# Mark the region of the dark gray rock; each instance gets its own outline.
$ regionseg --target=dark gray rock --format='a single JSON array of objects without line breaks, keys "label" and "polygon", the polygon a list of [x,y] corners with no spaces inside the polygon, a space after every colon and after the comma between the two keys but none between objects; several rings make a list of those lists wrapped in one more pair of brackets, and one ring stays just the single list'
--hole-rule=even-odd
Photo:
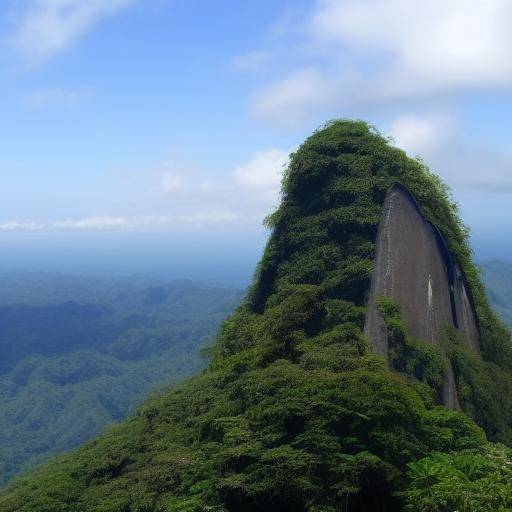
[{"label": "dark gray rock", "polygon": [[[403,186],[396,184],[387,191],[377,236],[375,261],[365,326],[365,331],[377,353],[388,359],[388,341],[385,325],[376,308],[376,300],[380,295],[388,296],[400,304],[402,317],[411,336],[415,339],[438,344],[443,327],[453,326],[461,329],[473,350],[478,353],[478,331],[472,306],[461,270],[450,253],[442,236],[436,228],[428,222],[411,193]],[[453,370],[447,362],[443,400],[448,407],[457,408],[458,404]]]},{"label": "dark gray rock", "polygon": [[455,308],[455,318],[456,326],[464,332],[466,339],[475,353],[479,354],[479,335],[472,303],[469,297],[463,274],[459,267],[456,263],[454,272],[455,278],[453,285],[453,293]]}]

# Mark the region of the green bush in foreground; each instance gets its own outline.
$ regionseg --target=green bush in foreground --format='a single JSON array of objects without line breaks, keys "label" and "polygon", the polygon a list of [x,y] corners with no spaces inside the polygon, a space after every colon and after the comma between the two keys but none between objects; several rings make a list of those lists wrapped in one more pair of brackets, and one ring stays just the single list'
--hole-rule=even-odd
[{"label": "green bush in foreground", "polygon": [[[507,461],[507,449],[489,444],[483,429],[467,415],[476,419],[492,439],[510,440],[510,413],[495,396],[494,370],[510,384],[512,359],[509,335],[490,310],[467,244],[467,237],[444,185],[419,162],[410,159],[363,122],[334,121],[310,137],[293,156],[284,177],[282,204],[267,220],[272,233],[246,302],[224,323],[212,352],[209,370],[144,405],[135,417],[81,448],[21,478],[0,497],[0,511],[132,512],[267,511],[295,512],[392,511],[411,509],[415,500],[426,510],[453,511],[452,502],[443,497],[458,480],[439,475],[429,476],[429,466],[439,461],[460,471],[460,480],[476,481],[471,464],[463,465],[460,457],[473,457],[497,483],[494,492],[506,497],[509,487],[495,456],[499,451]],[[481,336],[482,359],[464,361],[455,341],[439,351],[409,338],[392,303],[381,302],[381,311],[391,332],[395,373],[387,369],[385,361],[373,354],[363,333],[365,307],[373,266],[374,243],[385,192],[397,180],[410,189],[431,221],[438,226],[465,272],[476,307]],[[453,412],[437,404],[444,358],[452,360],[464,412]],[[480,405],[486,399],[488,418],[481,418]],[[424,468],[428,484],[418,476]],[[473,496],[469,487],[462,500]],[[437,501],[428,501],[435,490]]]},{"label": "green bush in foreground", "polygon": [[464,451],[450,454],[442,453],[435,453],[428,457],[408,464],[408,473],[411,483],[404,495],[407,502],[406,510],[417,512],[433,512],[455,510],[462,512],[504,512],[512,510],[512,450],[500,445],[489,445],[481,449]]}]

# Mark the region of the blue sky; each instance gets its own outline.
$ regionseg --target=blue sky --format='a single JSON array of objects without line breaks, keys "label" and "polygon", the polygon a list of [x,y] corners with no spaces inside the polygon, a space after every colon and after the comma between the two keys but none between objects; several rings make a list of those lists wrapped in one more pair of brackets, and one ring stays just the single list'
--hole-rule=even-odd
[{"label": "blue sky", "polygon": [[326,119],[351,116],[368,120],[414,156],[419,155],[452,186],[472,235],[477,258],[510,257],[512,250],[510,218],[512,185],[510,136],[512,68],[512,4],[507,0],[416,0],[271,0],[5,0],[0,8],[0,110],[0,178],[0,266],[73,270],[100,268],[123,271],[173,267],[175,274],[195,275],[210,264],[212,277],[230,273],[249,276],[266,237],[260,222],[278,200],[279,176],[289,152]]}]

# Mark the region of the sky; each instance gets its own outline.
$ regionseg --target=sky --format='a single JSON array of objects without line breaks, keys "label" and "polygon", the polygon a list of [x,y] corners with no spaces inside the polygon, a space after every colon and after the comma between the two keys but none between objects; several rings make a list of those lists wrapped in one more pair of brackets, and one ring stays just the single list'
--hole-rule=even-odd
[{"label": "sky", "polygon": [[420,157],[450,185],[471,234],[476,260],[512,257],[512,149],[510,145],[512,108],[512,3],[508,0],[132,0],[2,0],[0,14],[0,267],[73,271],[137,272],[156,271],[179,277],[202,278],[240,284],[248,282],[268,236],[261,221],[278,203],[280,176],[290,154],[315,129],[331,118],[358,118],[370,122],[413,157]]}]

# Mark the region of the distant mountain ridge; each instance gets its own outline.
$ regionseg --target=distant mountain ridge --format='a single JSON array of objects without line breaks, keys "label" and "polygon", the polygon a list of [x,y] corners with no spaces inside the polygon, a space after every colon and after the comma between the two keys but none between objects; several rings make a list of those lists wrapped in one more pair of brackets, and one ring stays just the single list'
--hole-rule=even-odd
[{"label": "distant mountain ridge", "polygon": [[185,281],[166,282],[155,278],[89,278],[38,273],[0,275],[0,378],[0,484],[23,468],[48,456],[74,447],[102,431],[106,426],[122,419],[155,388],[180,380],[203,369],[205,363],[200,354],[201,350],[211,339],[220,323],[241,300],[241,292],[233,289],[216,287]]},{"label": "distant mountain ridge", "polygon": [[481,263],[482,273],[482,278],[485,284],[493,307],[507,325],[512,328],[512,261],[508,260],[494,260]]}]

